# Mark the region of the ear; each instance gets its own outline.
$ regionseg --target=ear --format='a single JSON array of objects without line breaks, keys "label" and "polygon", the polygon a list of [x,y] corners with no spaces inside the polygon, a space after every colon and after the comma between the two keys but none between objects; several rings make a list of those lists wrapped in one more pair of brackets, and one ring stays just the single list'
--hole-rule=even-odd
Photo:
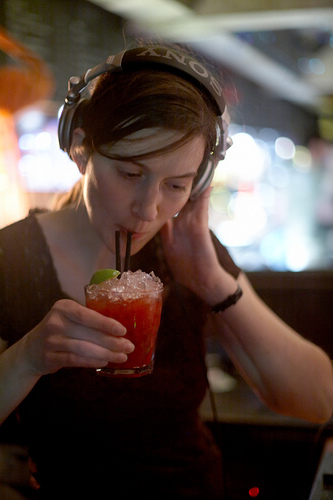
[{"label": "ear", "polygon": [[71,151],[71,157],[76,164],[81,174],[84,175],[89,156],[84,145],[84,140],[86,136],[85,131],[81,128],[76,128],[73,132],[72,138]]}]

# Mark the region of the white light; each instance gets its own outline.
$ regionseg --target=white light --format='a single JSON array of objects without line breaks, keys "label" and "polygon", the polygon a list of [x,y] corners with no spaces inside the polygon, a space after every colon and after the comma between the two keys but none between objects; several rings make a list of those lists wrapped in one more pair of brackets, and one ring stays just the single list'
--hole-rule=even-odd
[{"label": "white light", "polygon": [[233,247],[248,246],[255,242],[258,237],[258,232],[255,224],[249,225],[247,221],[243,220],[228,220],[220,223],[214,230],[215,233],[218,238],[225,246],[229,247]]},{"label": "white light", "polygon": [[22,130],[26,132],[29,132],[34,131],[41,128],[43,124],[45,116],[41,111],[34,109],[36,110],[31,110],[26,112],[20,117],[19,121],[19,125]]},{"label": "white light", "polygon": [[237,188],[241,184],[252,183],[259,179],[264,171],[265,167],[269,160],[268,154],[262,141],[255,141],[251,135],[241,132],[232,136],[233,141],[233,145],[228,152],[224,161],[220,162],[215,172],[214,182],[225,182],[231,187]]},{"label": "white light", "polygon": [[310,152],[309,149],[303,146],[296,146],[295,157],[294,155],[293,161],[294,167],[298,170],[303,172],[307,172],[311,169],[312,163],[312,157]]},{"label": "white light", "polygon": [[36,136],[35,141],[35,145],[36,149],[41,150],[46,150],[50,147],[51,143],[51,137],[50,133],[46,132],[41,132]]},{"label": "white light", "polygon": [[6,175],[3,173],[1,173],[0,176],[0,191],[4,191],[8,189],[9,187],[9,182],[8,175]]},{"label": "white light", "polygon": [[229,204],[231,195],[230,192],[223,188],[215,188],[212,193],[210,199],[210,203],[212,208],[215,212],[222,213],[226,213],[228,205]]},{"label": "white light", "polygon": [[323,61],[317,58],[312,58],[309,62],[309,68],[311,72],[317,75],[321,75],[321,74],[325,73],[325,65]]},{"label": "white light", "polygon": [[266,234],[261,240],[259,246],[259,250],[263,260],[269,268],[277,270],[285,270],[285,239],[283,230],[277,229]]},{"label": "white light", "polygon": [[282,159],[287,160],[289,160],[293,158],[295,154],[295,145],[292,140],[286,137],[279,137],[275,142],[275,151],[278,156]]},{"label": "white light", "polygon": [[18,165],[18,169],[21,175],[24,177],[28,176],[30,172],[31,168],[33,168],[35,158],[33,155],[27,154],[20,159]]},{"label": "white light", "polygon": [[286,238],[285,242],[286,248],[286,267],[290,270],[296,272],[302,271],[308,267],[311,261],[313,253],[313,245],[302,228],[298,225],[293,224],[288,227],[286,234]]},{"label": "white light", "polygon": [[259,131],[259,135],[260,139],[261,139],[267,143],[274,142],[279,137],[279,133],[274,129],[267,127],[265,127]]},{"label": "white light", "polygon": [[62,113],[64,108],[64,103],[59,109],[57,115],[59,121],[59,119]]},{"label": "white light", "polygon": [[34,142],[35,138],[33,134],[27,133],[25,134],[23,134],[19,139],[18,144],[19,142],[19,148],[22,150],[20,151],[25,151],[32,150],[34,147]]},{"label": "white light", "polygon": [[93,0],[95,4],[100,5],[101,7],[111,11],[124,17],[131,18],[138,22],[152,23],[155,22],[165,22],[179,18],[188,15],[194,15],[192,10],[179,2],[175,0],[97,0]]},{"label": "white light", "polygon": [[240,192],[233,196],[229,205],[228,209],[230,220],[222,221],[215,230],[217,236],[223,244],[230,247],[235,246],[246,246],[252,244],[260,235],[267,222],[267,216],[260,202],[259,197],[251,193],[244,193]]},{"label": "white light", "polygon": [[268,178],[271,184],[277,188],[286,188],[289,182],[289,172],[287,168],[285,166],[281,165],[274,165],[269,169],[268,174]]},{"label": "white light", "polygon": [[263,207],[267,208],[265,209],[270,209],[274,207],[276,200],[276,193],[274,187],[266,183],[258,183],[255,188],[255,192],[258,196]]},{"label": "white light", "polygon": [[261,201],[258,196],[251,193],[239,192],[233,196],[230,204],[230,208],[232,211],[234,216],[238,219],[244,220],[250,226],[256,227],[256,229],[264,227],[267,220],[266,214],[262,207]]},{"label": "white light", "polygon": [[307,268],[310,262],[311,258],[310,254],[304,243],[300,242],[298,243],[294,242],[290,247],[287,247],[286,258],[286,265],[288,269],[292,271],[297,272],[301,271]]}]

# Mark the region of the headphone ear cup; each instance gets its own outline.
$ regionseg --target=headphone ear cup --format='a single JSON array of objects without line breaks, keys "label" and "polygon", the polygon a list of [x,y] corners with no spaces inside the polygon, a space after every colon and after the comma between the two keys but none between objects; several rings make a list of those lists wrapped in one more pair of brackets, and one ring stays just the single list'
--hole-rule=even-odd
[{"label": "headphone ear cup", "polygon": [[207,163],[205,167],[200,167],[202,168],[202,172],[199,177],[198,181],[193,186],[190,196],[190,200],[193,201],[205,191],[210,185],[213,179],[216,165],[216,159],[210,158]]},{"label": "headphone ear cup", "polygon": [[58,126],[58,137],[60,148],[66,152],[70,158],[70,150],[72,142],[73,131],[77,128],[81,127],[83,123],[83,116],[89,100],[85,99],[80,101],[76,104],[64,104],[62,112],[59,119]]}]

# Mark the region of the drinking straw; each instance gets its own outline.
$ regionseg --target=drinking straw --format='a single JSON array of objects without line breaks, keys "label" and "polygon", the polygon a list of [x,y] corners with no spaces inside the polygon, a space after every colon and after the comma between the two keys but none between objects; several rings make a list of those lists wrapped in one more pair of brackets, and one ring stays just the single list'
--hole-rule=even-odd
[{"label": "drinking straw", "polygon": [[120,231],[116,231],[115,234],[115,238],[116,256],[116,271],[117,269],[120,273],[121,271],[121,264],[120,245]]},{"label": "drinking straw", "polygon": [[127,236],[126,251],[125,258],[124,271],[128,271],[130,262],[131,246],[132,237],[132,233],[128,231]]}]

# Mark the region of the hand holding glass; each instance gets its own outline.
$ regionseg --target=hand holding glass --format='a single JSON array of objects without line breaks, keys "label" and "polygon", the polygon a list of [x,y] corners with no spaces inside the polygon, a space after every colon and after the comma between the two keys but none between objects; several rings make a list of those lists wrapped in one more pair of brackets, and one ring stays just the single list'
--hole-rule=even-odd
[{"label": "hand holding glass", "polygon": [[128,355],[128,359],[123,363],[110,363],[105,367],[97,369],[98,374],[114,377],[138,377],[152,373],[153,369],[157,334],[160,322],[162,303],[163,284],[153,273],[147,274],[140,271],[133,272],[129,271],[122,273],[120,279],[115,278],[96,285],[87,285],[85,288],[86,306],[118,321],[127,328],[126,336],[135,346],[134,351]]}]

